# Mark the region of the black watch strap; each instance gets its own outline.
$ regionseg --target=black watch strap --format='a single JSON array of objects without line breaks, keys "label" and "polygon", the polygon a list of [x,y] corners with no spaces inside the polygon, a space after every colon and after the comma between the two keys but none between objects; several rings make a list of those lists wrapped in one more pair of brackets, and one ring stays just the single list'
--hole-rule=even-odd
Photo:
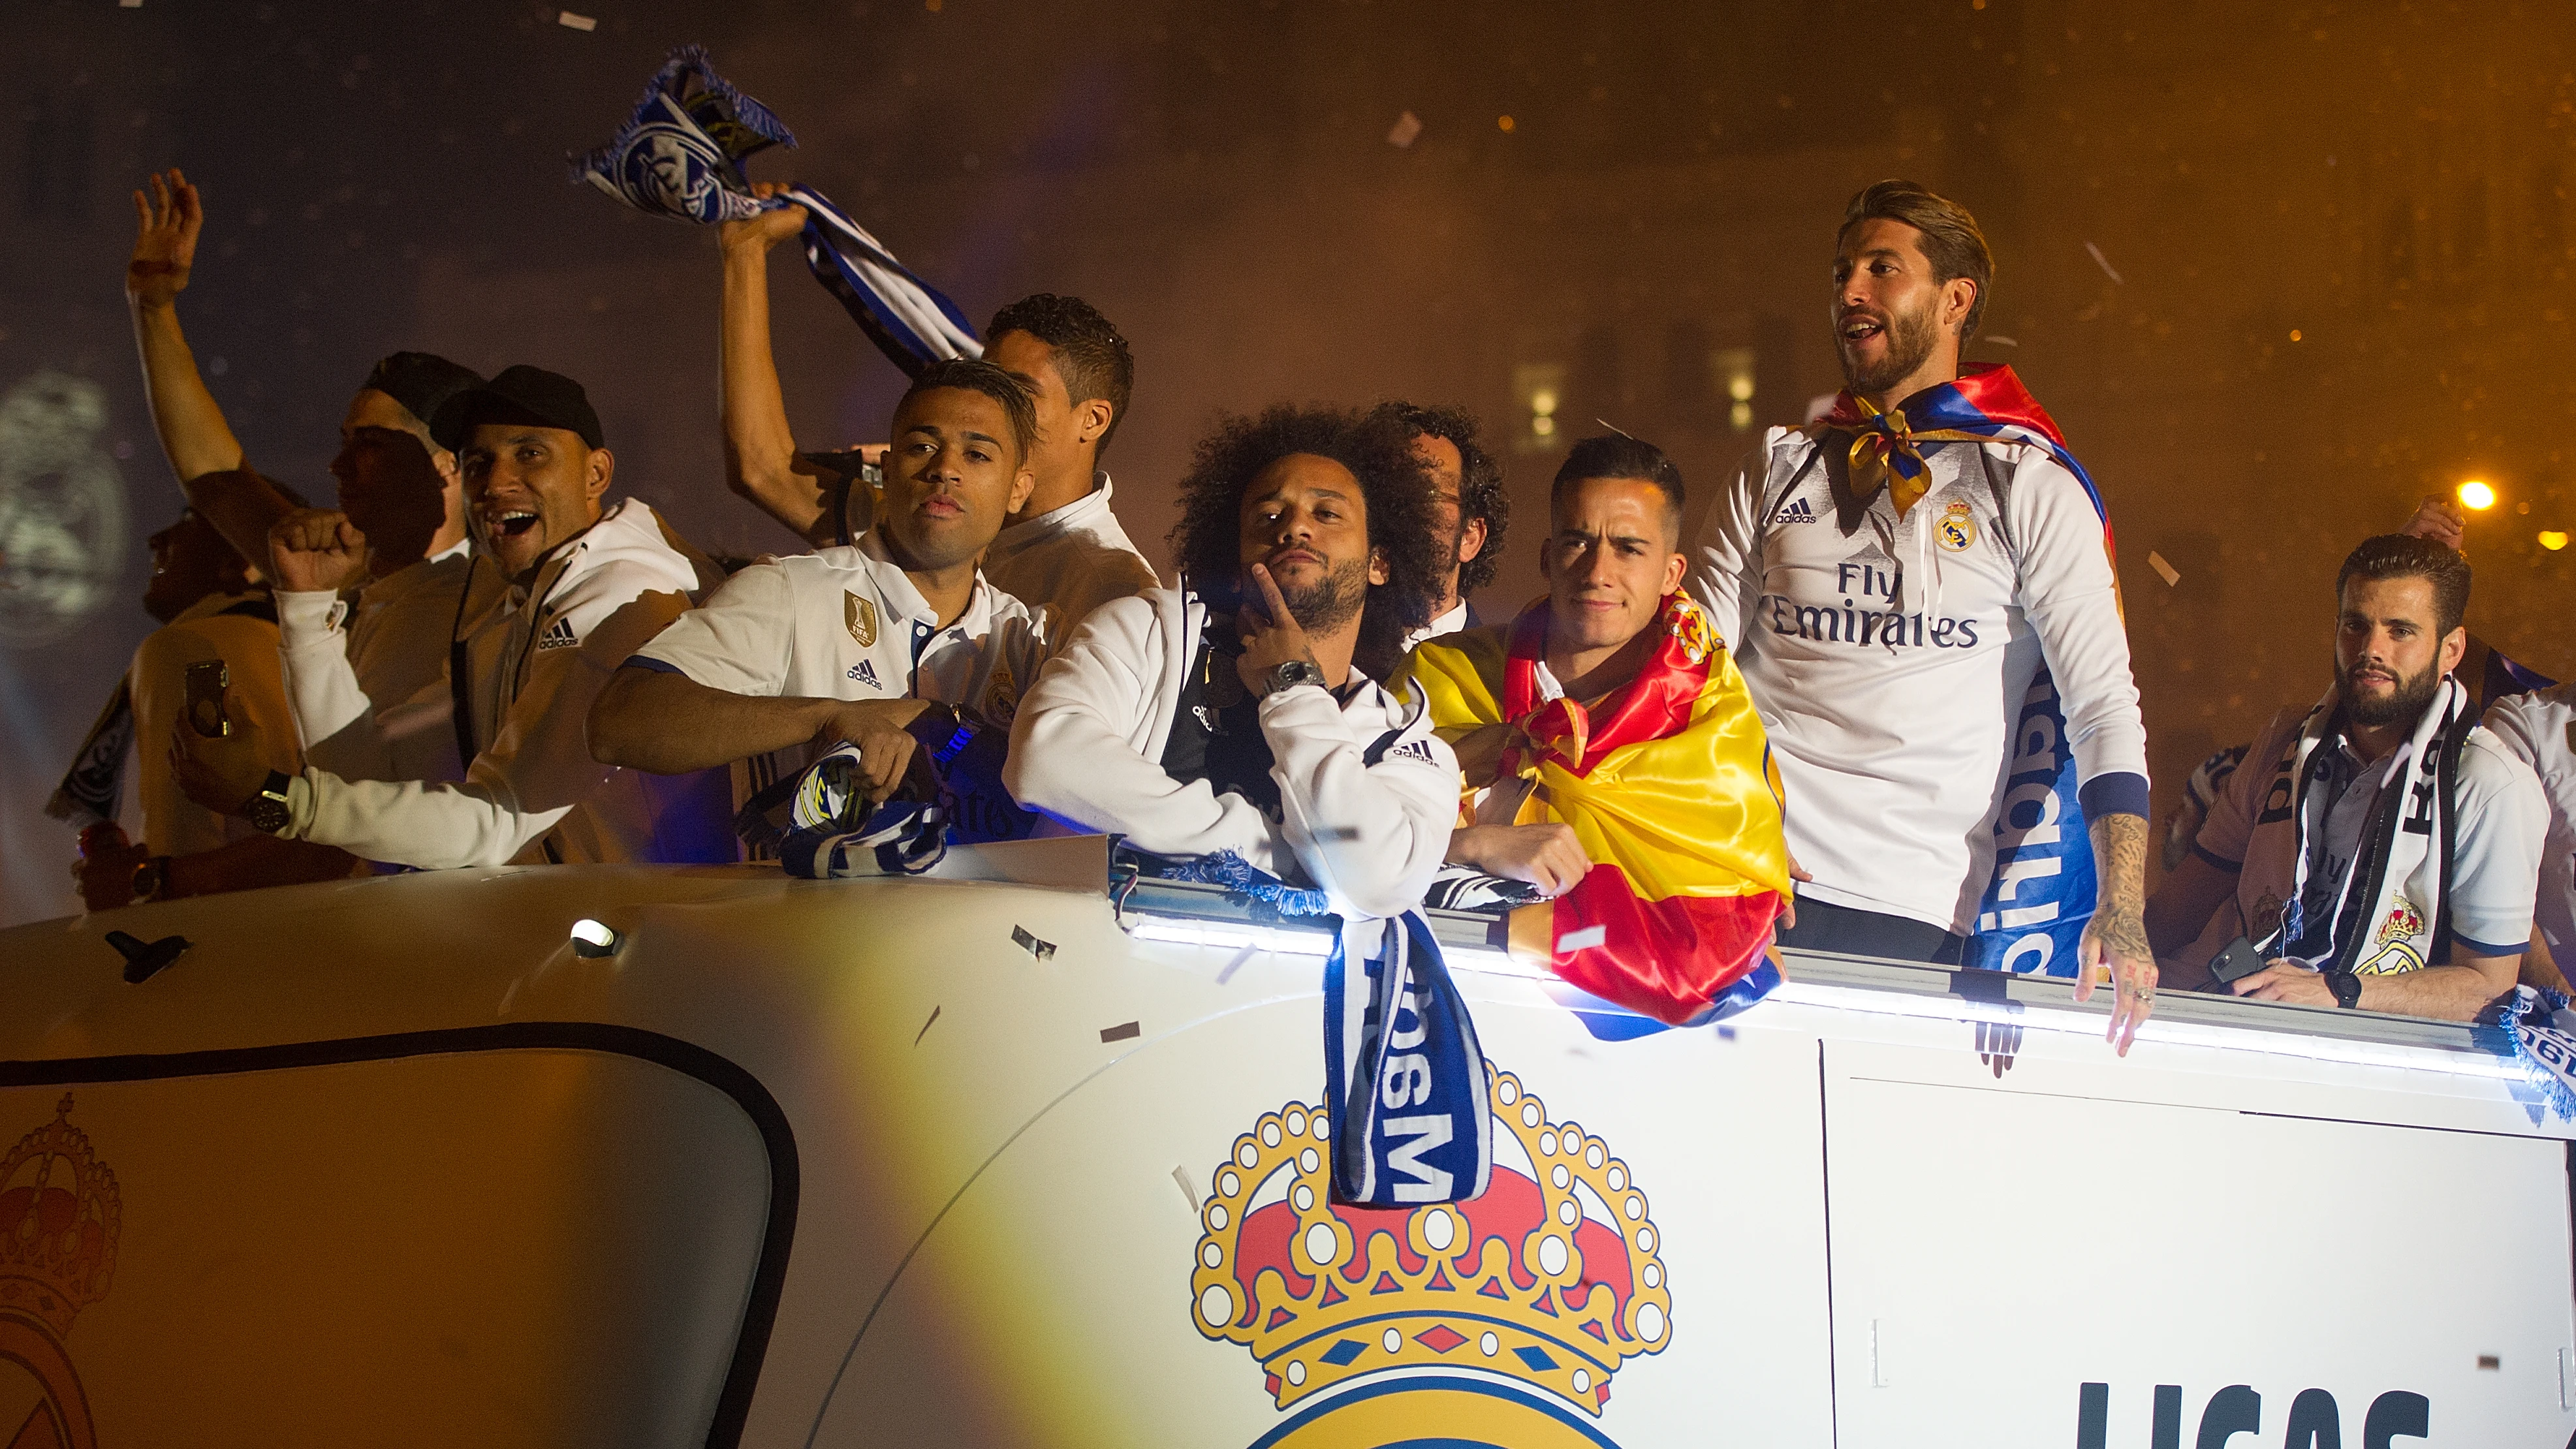
[{"label": "black watch strap", "polygon": [[258,792],[245,802],[238,813],[255,829],[267,834],[275,835],[284,830],[292,820],[289,793],[292,777],[281,771],[272,770]]},{"label": "black watch strap", "polygon": [[2326,983],[2333,994],[2338,1006],[2344,1009],[2358,1009],[2361,992],[2361,983],[2357,974],[2347,969],[2328,969],[2323,974]]}]

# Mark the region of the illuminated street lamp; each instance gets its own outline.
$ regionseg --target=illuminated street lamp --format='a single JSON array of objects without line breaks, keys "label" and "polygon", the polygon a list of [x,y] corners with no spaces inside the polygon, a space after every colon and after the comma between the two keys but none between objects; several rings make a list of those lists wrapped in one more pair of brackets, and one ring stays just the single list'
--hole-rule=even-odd
[{"label": "illuminated street lamp", "polygon": [[2456,491],[2458,499],[2463,506],[2474,511],[2482,511],[2492,507],[2496,501],[2496,491],[2484,481],[2470,480],[2460,484]]}]

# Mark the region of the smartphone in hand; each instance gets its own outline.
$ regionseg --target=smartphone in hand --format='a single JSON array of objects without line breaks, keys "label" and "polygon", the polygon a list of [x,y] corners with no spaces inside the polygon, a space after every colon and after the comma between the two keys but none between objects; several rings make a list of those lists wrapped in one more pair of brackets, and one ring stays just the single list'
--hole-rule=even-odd
[{"label": "smartphone in hand", "polygon": [[2245,937],[2240,935],[2217,957],[2211,961],[2209,968],[2213,981],[2219,984],[2230,984],[2262,970],[2268,965],[2267,958]]},{"label": "smartphone in hand", "polygon": [[228,665],[221,660],[190,663],[185,669],[185,716],[194,732],[203,737],[221,737],[230,735],[230,724],[225,709],[224,698],[228,682]]}]

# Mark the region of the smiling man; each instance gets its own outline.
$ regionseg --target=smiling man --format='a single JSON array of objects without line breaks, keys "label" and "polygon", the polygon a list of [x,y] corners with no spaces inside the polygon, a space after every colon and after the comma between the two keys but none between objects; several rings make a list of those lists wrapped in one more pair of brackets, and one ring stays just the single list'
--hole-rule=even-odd
[{"label": "smiling man", "polygon": [[2036,680],[2052,680],[2050,736],[2072,751],[2066,764],[2049,764],[2048,823],[2080,813],[2090,836],[2099,892],[2073,953],[2080,1000],[2107,963],[2118,992],[2110,1032],[2123,1051],[2151,1007],[2156,970],[2141,927],[2148,803],[2144,736],[2099,500],[2046,414],[2005,367],[1962,367],[1960,353],[1984,310],[1993,263],[1981,233],[1965,208],[1905,181],[1872,184],[1852,199],[1837,237],[1829,310],[1848,387],[1817,426],[1771,431],[1708,516],[1693,582],[1751,688],[1793,806],[1786,823],[1791,854],[1809,873],[1786,945],[1957,965],[1991,889],[2016,916],[2055,885],[2045,870],[1998,878],[1999,831],[2028,844],[2036,822],[1998,817],[2008,782],[2030,768],[2014,751]]},{"label": "smiling man", "polygon": [[1401,679],[1422,692],[1439,735],[1459,753],[1465,793],[1446,859],[1480,872],[1526,883],[1547,900],[1512,913],[1512,943],[1582,989],[1668,1023],[1689,1021],[1755,972],[1791,890],[1777,775],[1745,686],[1700,607],[1680,588],[1688,565],[1679,543],[1684,501],[1680,470],[1655,446],[1624,435],[1589,438],[1574,446],[1551,487],[1551,532],[1540,555],[1549,593],[1510,623],[1434,638],[1414,648]]},{"label": "smiling man", "polygon": [[[259,773],[223,743],[180,736],[190,796],[276,834],[339,846],[365,859],[429,868],[516,863],[731,859],[722,776],[659,783],[594,761],[584,731],[592,700],[618,664],[685,609],[705,580],[699,565],[639,499],[602,506],[616,469],[594,412],[578,382],[537,368],[519,365],[448,401],[433,426],[462,462],[467,499],[485,548],[475,567],[499,573],[496,602],[456,645],[459,750],[471,763],[462,782],[450,784],[351,781],[310,765],[297,777]],[[325,575],[356,548],[347,528],[322,516],[281,526],[270,547],[278,576]],[[345,655],[300,649],[291,632],[284,649],[291,667],[350,670]],[[296,682],[289,692],[300,704],[333,691]],[[324,726],[299,714],[299,730],[310,739]]]},{"label": "smiling man", "polygon": [[[2549,813],[2539,780],[2506,743],[2481,725],[2470,692],[2455,675],[2465,653],[2470,570],[2458,553],[2427,539],[2390,534],[2363,541],[2338,573],[2333,689],[2312,709],[2279,713],[2226,784],[2190,854],[2160,887],[2146,914],[2157,947],[2170,953],[2191,940],[2232,894],[2250,946],[2270,964],[2227,985],[2236,995],[2469,1021],[2513,987],[2531,931]],[[2208,962],[2176,961],[2184,985],[2207,981]]]},{"label": "smiling man", "polygon": [[[1152,590],[1158,577],[1124,532],[1112,507],[1113,483],[1099,462],[1128,409],[1135,367],[1128,344],[1108,318],[1079,298],[1037,293],[1005,306],[990,319],[983,358],[1016,377],[1030,391],[1037,431],[1026,460],[1034,483],[988,551],[983,564],[988,581],[1034,610],[1052,609],[1057,632],[1068,631],[1102,603]],[[721,409],[732,489],[814,545],[848,544],[870,527],[873,502],[866,490],[798,454],[772,352],[766,258],[777,242],[796,235],[809,215],[803,206],[787,206],[721,227],[724,280],[720,342]],[[753,193],[772,198],[787,189],[782,183],[759,183]]]},{"label": "smiling man", "polygon": [[[980,739],[997,756],[1020,700],[1043,662],[1045,641],[1026,608],[984,578],[977,561],[1034,485],[1027,458],[1036,421],[1026,387],[990,362],[959,359],[930,364],[896,406],[876,523],[854,544],[752,565],[628,660],[592,711],[592,744],[601,759],[657,773],[688,771],[774,753],[763,779],[790,779],[823,750],[855,743],[868,799],[880,802],[903,783],[925,743],[944,763]],[[1006,802],[988,794],[967,798],[963,834],[973,838],[1024,833]]]},{"label": "smiling man", "polygon": [[1405,634],[1421,626],[1443,568],[1420,465],[1401,424],[1333,409],[1276,407],[1255,418],[1230,418],[1205,442],[1180,489],[1185,513],[1173,536],[1185,572],[1180,586],[1104,605],[1074,634],[1027,697],[1014,730],[1006,778],[1017,800],[1076,830],[1123,834],[1136,849],[1167,857],[1232,857],[1255,870],[1322,890],[1342,914],[1389,918],[1418,904],[1446,849],[1457,798],[1456,762],[1422,714],[1375,681],[1393,672]]}]

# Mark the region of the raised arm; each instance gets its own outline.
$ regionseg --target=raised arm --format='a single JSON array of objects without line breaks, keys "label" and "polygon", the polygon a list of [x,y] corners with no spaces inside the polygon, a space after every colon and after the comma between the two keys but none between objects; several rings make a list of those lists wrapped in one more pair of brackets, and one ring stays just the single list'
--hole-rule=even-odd
[{"label": "raised arm", "polygon": [[[786,412],[772,345],[767,270],[768,252],[780,241],[797,235],[808,215],[802,206],[789,206],[720,227],[724,274],[720,334],[720,407],[729,487],[812,545],[825,546],[837,541],[838,522],[830,516],[829,477],[799,460]],[[765,182],[754,189],[765,198],[781,188]]]},{"label": "raised arm", "polygon": [[149,192],[133,193],[139,228],[127,271],[126,288],[149,402],[160,442],[189,502],[255,567],[265,561],[267,531],[291,506],[288,499],[243,467],[244,452],[203,380],[176,315],[176,296],[187,287],[203,222],[199,191],[175,169],[148,179]]}]

